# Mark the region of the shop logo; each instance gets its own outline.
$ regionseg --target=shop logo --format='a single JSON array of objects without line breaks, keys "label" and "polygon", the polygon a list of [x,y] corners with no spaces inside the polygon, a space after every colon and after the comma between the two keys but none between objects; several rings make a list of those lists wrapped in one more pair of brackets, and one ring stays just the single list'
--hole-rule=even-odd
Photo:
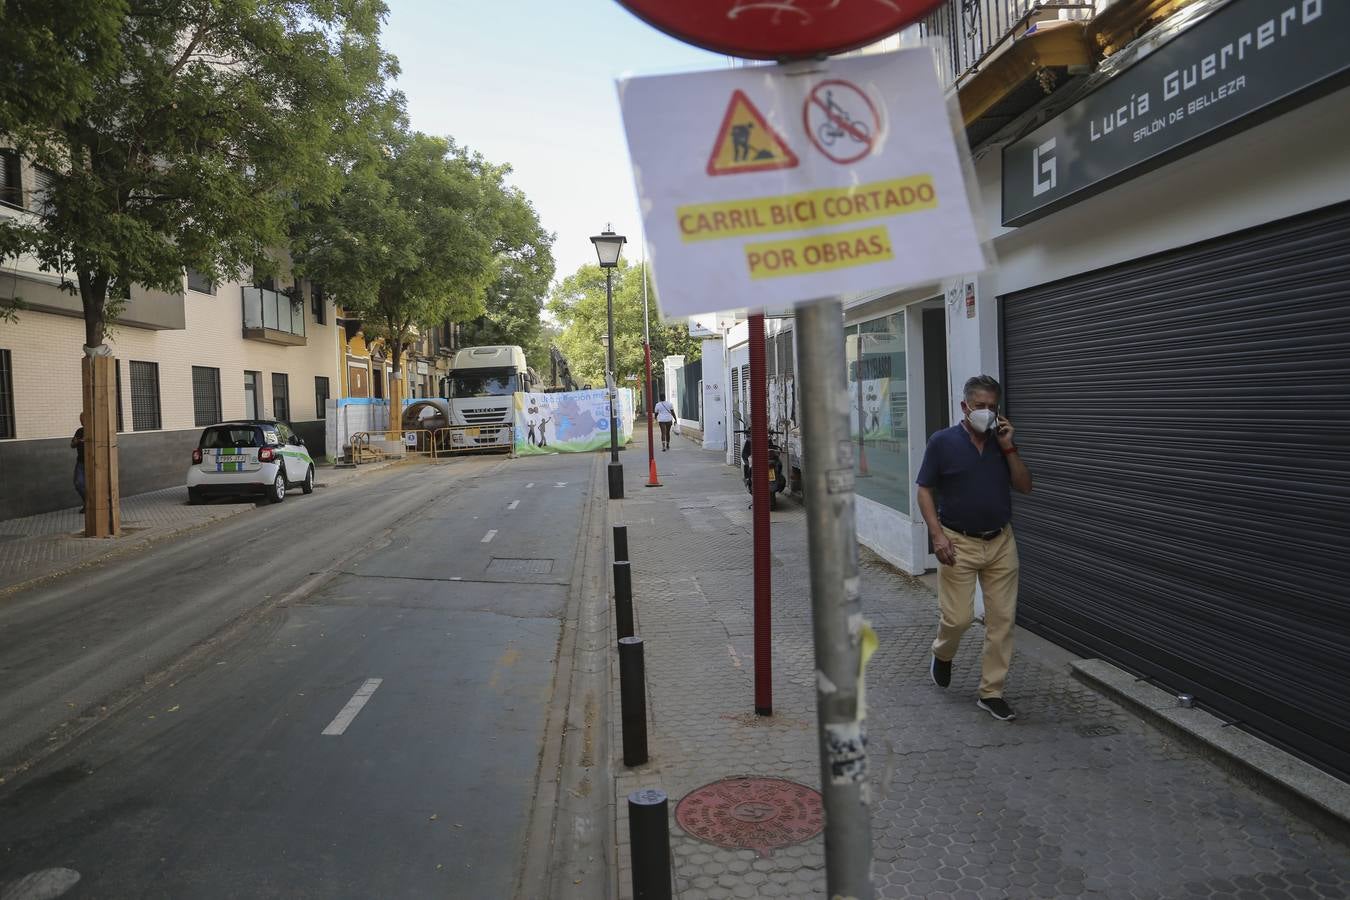
[{"label": "shop logo", "polygon": [[1055,188],[1057,183],[1057,159],[1054,153],[1056,142],[1054,137],[1035,148],[1033,155],[1033,195],[1038,196]]}]

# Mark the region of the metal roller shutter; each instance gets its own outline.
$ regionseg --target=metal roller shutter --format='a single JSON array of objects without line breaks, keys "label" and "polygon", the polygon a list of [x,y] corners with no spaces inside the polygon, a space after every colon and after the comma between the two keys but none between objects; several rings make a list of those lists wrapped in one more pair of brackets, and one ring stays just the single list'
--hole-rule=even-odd
[{"label": "metal roller shutter", "polygon": [[1089,655],[1109,658],[1197,701],[1342,776],[1350,774],[1350,495],[1350,203],[1011,295],[1002,300],[1006,403],[1037,484],[1032,495],[1017,498],[1015,520],[1022,557],[1021,623]]}]

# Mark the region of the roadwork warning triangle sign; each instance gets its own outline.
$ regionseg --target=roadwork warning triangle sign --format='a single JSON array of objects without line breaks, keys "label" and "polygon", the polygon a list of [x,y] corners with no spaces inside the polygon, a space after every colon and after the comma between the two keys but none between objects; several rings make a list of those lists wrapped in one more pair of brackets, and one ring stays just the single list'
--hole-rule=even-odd
[{"label": "roadwork warning triangle sign", "polygon": [[782,137],[768,125],[760,112],[743,92],[738,89],[733,92],[706,168],[707,173],[712,176],[792,168],[799,164],[798,158],[790,149]]}]

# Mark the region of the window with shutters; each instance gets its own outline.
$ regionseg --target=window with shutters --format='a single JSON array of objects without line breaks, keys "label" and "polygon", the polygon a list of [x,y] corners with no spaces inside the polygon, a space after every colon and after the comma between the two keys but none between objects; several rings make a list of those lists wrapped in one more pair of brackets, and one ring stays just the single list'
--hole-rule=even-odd
[{"label": "window with shutters", "polygon": [[290,421],[289,399],[288,375],[284,373],[272,373],[273,405],[274,419],[281,421]]},{"label": "window with shutters", "polygon": [[195,423],[199,427],[215,424],[221,421],[220,369],[215,368],[192,366],[192,374]]},{"label": "window with shutters", "polygon": [[9,149],[0,149],[0,204],[18,207],[23,207],[22,185],[20,174],[20,163],[18,153]]},{"label": "window with shutters", "polygon": [[16,435],[16,429],[13,398],[13,380],[11,350],[6,349],[0,349],[0,439],[13,439]]},{"label": "window with shutters", "polygon": [[50,169],[34,166],[33,171],[33,184],[29,197],[28,208],[32,211],[44,216],[49,215],[52,211],[52,195],[55,179],[54,173]]},{"label": "window with shutters", "polygon": [[217,288],[215,283],[207,276],[190,268],[187,271],[187,281],[188,289],[195,292],[212,295],[216,294]]},{"label": "window with shutters", "polygon": [[330,389],[329,378],[325,376],[315,376],[315,383],[316,418],[321,420],[326,417],[326,403],[330,396]]},{"label": "window with shutters", "polygon": [[138,431],[161,429],[159,369],[158,363],[132,360],[130,364],[133,422],[133,430]]}]

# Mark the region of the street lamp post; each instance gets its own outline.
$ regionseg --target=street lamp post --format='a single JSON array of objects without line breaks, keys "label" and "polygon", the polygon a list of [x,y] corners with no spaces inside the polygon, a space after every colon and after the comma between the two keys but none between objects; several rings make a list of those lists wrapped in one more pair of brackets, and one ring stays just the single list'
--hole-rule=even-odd
[{"label": "street lamp post", "polygon": [[612,273],[617,264],[626,237],[607,229],[599,235],[590,238],[597,251],[600,266],[605,270],[607,310],[607,364],[608,370],[607,387],[609,391],[609,415],[611,460],[608,467],[609,499],[622,499],[624,495],[622,466],[618,459],[618,429],[615,408],[615,394],[617,390],[612,289]]}]

